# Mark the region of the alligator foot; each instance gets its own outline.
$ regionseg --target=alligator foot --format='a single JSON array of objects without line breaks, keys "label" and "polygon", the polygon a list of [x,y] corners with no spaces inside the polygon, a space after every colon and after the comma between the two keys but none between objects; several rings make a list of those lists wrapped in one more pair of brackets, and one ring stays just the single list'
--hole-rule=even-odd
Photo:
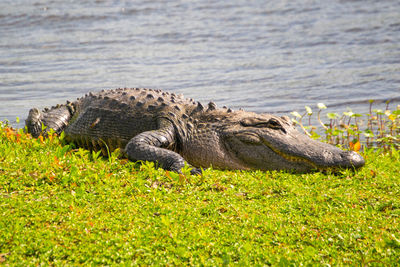
[{"label": "alligator foot", "polygon": [[192,167],[191,171],[190,169],[190,174],[193,175],[202,175],[202,169],[200,168]]}]

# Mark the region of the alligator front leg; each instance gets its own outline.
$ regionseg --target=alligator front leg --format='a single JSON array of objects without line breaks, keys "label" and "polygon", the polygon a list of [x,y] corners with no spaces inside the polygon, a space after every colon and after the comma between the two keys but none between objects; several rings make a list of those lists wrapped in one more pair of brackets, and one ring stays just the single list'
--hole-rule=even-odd
[{"label": "alligator front leg", "polygon": [[[125,148],[125,151],[129,159],[133,161],[137,161],[139,160],[157,162],[163,169],[172,171],[177,172],[181,172],[181,169],[185,166],[185,161],[182,156],[175,152],[167,149],[174,141],[174,137],[173,130],[167,129],[162,129],[160,130],[156,130],[148,131],[141,133],[137,135],[129,141]],[[201,173],[201,169],[193,168],[191,172],[193,174],[197,174]]]}]

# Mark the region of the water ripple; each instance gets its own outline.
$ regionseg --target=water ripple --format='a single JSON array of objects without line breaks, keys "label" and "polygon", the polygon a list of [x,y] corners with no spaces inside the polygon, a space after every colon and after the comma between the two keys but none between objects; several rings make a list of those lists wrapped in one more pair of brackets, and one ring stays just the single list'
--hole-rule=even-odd
[{"label": "water ripple", "polygon": [[153,87],[181,93],[201,101],[215,100],[219,105],[227,105],[237,109],[241,107],[260,112],[288,112],[321,102],[338,111],[350,106],[355,110],[366,111],[368,99],[377,99],[377,106],[390,99],[394,105],[400,104],[400,2],[394,0],[372,1],[343,1],[339,0],[319,2],[306,0],[284,1],[254,1],[236,0],[227,2],[191,0],[183,2],[155,0],[141,1],[112,1],[90,0],[77,1],[17,0],[5,0],[0,2],[0,101],[0,119],[14,120],[16,116],[23,119],[31,107],[36,106],[40,108],[80,96],[88,91],[119,87]]}]

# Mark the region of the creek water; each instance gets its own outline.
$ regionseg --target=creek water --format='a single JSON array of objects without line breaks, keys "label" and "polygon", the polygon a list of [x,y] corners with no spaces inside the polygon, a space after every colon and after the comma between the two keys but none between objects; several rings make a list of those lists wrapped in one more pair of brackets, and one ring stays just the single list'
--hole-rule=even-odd
[{"label": "creek water", "polygon": [[[330,112],[344,111],[348,107],[360,112],[368,112],[368,100],[376,99],[377,105],[391,99],[391,108],[400,104],[400,0],[362,1],[339,0],[325,1],[298,0],[284,1],[258,1],[236,0],[229,1],[177,0],[126,1],[92,0],[1,0],[0,5],[0,120],[9,119],[14,126],[21,127],[31,107],[41,108],[72,100],[88,92],[121,87],[143,87],[173,91],[202,102],[212,101],[235,109],[242,108],[257,112],[288,113],[294,110],[304,110],[305,104],[315,108],[318,102],[326,103]],[[16,123],[16,116],[22,120]]]}]

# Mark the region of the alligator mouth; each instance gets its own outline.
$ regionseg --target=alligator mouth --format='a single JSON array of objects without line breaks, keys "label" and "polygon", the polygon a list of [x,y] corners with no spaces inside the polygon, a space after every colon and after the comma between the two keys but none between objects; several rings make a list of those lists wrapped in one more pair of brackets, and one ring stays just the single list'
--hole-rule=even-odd
[{"label": "alligator mouth", "polygon": [[293,163],[304,163],[308,164],[311,168],[312,169],[318,170],[319,169],[324,169],[317,166],[315,163],[308,159],[301,157],[288,155],[276,149],[267,142],[264,140],[261,142],[265,145],[275,153],[286,160],[287,161]]},{"label": "alligator mouth", "polygon": [[[268,147],[272,151],[287,161],[291,163],[295,163],[299,164],[304,163],[310,166],[310,170],[327,171],[337,171],[343,169],[351,168],[354,170],[363,166],[364,166],[365,162],[360,155],[355,152],[349,151],[349,154],[345,157],[349,160],[345,162],[337,162],[336,164],[328,165],[318,164],[309,159],[300,156],[296,156],[288,155],[276,149],[263,139],[262,143]],[[357,158],[354,158],[355,153],[357,156]],[[344,152],[346,151],[341,151]]]}]

